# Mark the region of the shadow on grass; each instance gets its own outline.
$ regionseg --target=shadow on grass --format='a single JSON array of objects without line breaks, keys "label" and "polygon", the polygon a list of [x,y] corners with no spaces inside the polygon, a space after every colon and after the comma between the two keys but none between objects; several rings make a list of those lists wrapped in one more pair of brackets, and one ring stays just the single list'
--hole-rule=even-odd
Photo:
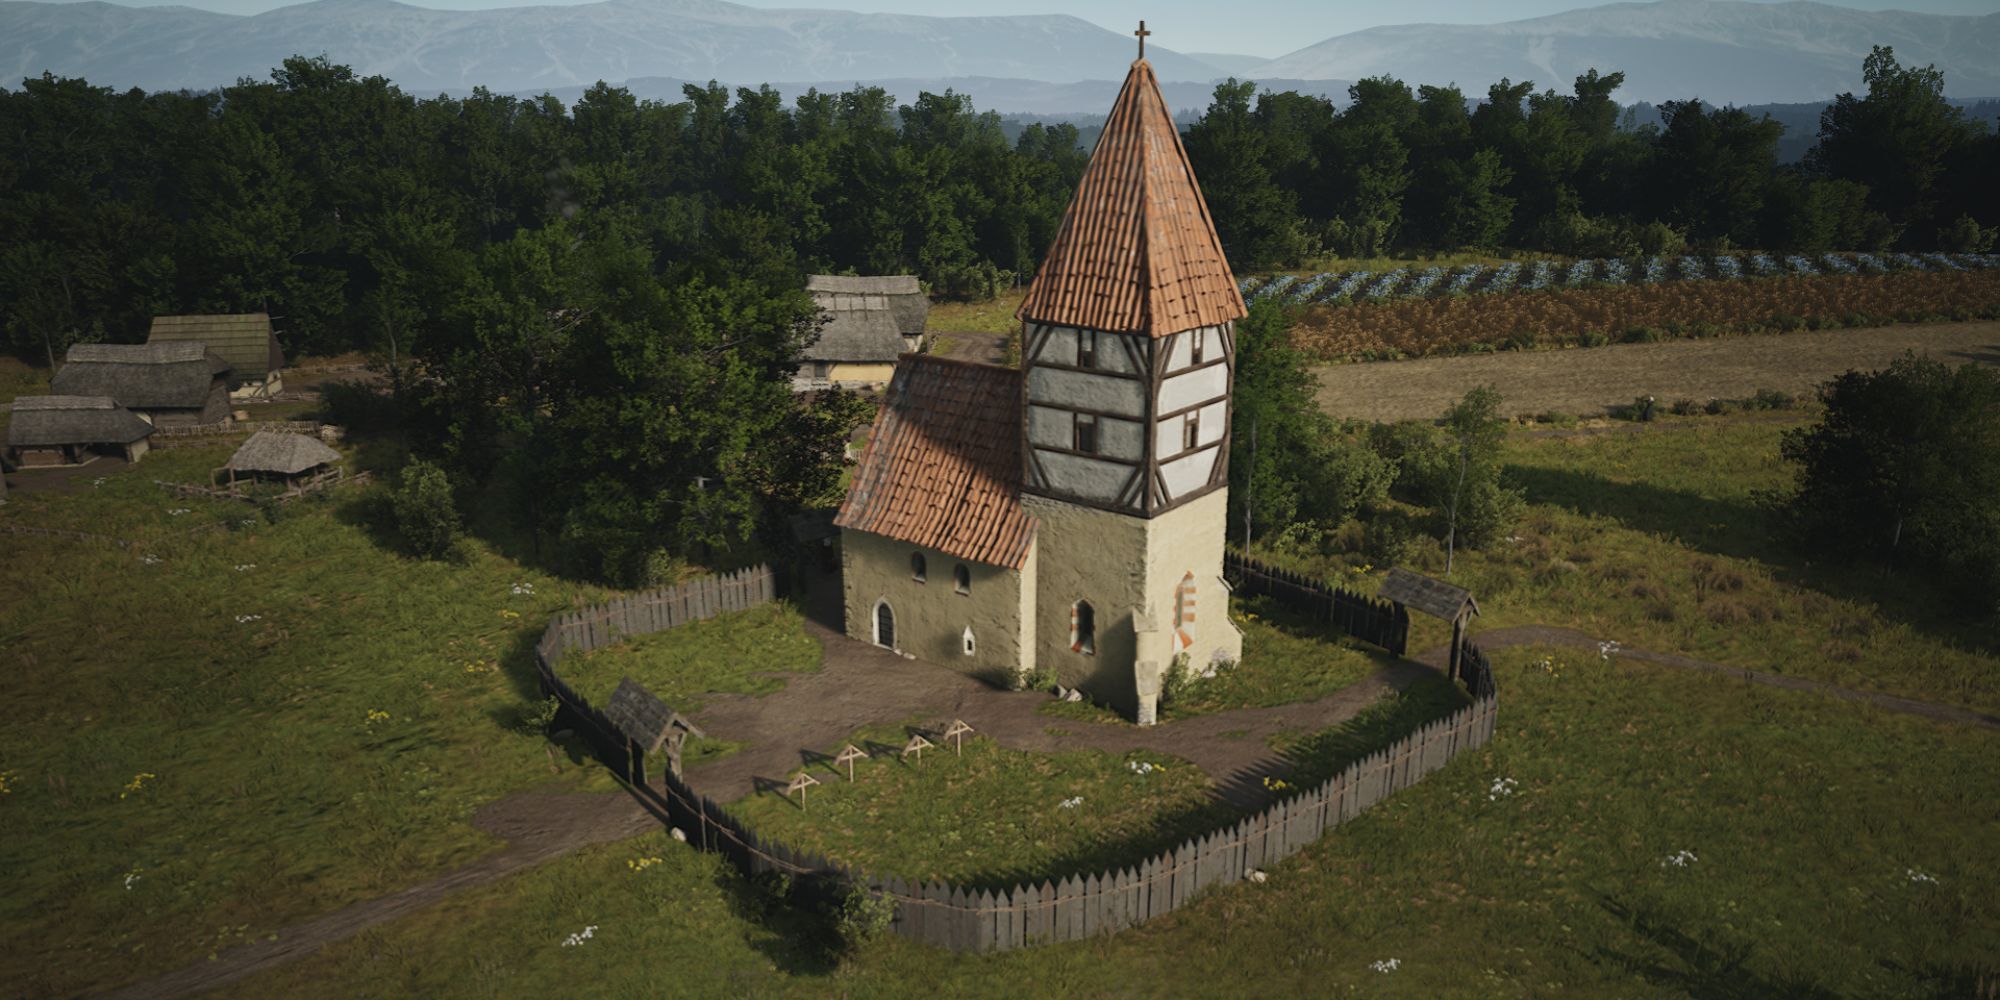
[{"label": "shadow on grass", "polygon": [[1508,465],[1506,472],[1511,481],[1526,488],[1529,502],[1564,507],[1577,513],[1607,517],[1634,531],[1664,535],[1687,548],[1712,555],[1753,560],[1765,564],[1779,581],[1843,599],[1877,606],[1884,615],[1969,652],[1993,651],[1990,625],[1949,613],[1954,603],[1943,590],[1913,573],[1893,574],[1876,564],[1839,561],[1840,548],[1820,546],[1809,551],[1788,542],[1773,513],[1749,502],[1723,500],[1642,483],[1617,482],[1577,471]]},{"label": "shadow on grass", "polygon": [[1709,931],[1684,929],[1660,914],[1604,896],[1598,904],[1638,936],[1673,955],[1678,962],[1667,963],[1599,947],[1589,959],[1634,973],[1652,984],[1700,1000],[1734,1000],[1744,998],[1784,997],[1805,1000],[1832,1000],[1842,994],[1829,991],[1810,978],[1798,976],[1762,976],[1746,967],[1755,949],[1752,943],[1723,940]]}]

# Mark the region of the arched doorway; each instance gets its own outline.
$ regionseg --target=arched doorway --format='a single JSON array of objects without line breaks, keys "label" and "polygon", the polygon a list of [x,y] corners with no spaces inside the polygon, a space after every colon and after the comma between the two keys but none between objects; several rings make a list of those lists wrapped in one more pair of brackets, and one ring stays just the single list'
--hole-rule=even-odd
[{"label": "arched doorway", "polygon": [[874,620],[874,640],[877,645],[892,649],[896,648],[894,612],[885,600],[880,600],[876,606]]}]

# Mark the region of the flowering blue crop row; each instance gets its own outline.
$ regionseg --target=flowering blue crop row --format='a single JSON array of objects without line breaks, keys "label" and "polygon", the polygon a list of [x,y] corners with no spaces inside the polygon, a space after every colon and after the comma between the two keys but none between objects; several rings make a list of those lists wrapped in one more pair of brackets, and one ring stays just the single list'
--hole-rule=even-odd
[{"label": "flowering blue crop row", "polygon": [[1247,300],[1275,299],[1300,304],[1412,298],[1507,291],[1701,280],[1736,280],[1747,276],[1872,274],[1894,271],[1960,271],[2000,267],[2000,254],[1897,253],[1883,254],[1855,253],[1775,256],[1763,253],[1734,255],[1615,258],[1576,261],[1566,266],[1546,260],[1488,265],[1434,266],[1416,270],[1325,272],[1302,279],[1292,275],[1245,278],[1239,285]]}]

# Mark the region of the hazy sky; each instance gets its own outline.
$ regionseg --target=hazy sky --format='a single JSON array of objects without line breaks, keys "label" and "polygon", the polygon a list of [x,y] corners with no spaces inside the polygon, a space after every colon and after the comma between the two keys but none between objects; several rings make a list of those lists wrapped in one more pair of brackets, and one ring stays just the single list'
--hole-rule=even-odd
[{"label": "hazy sky", "polygon": [[[1069,13],[1116,31],[1130,32],[1142,16],[1154,31],[1149,42],[1180,51],[1236,53],[1274,58],[1335,35],[1379,25],[1422,22],[1486,23],[1527,18],[1598,5],[1590,0],[1395,0],[1391,2],[1343,0],[824,0],[734,0],[750,6],[773,8],[823,8],[933,15],[997,15]],[[1826,0],[1837,5],[1869,10],[1900,9],[1931,13],[1984,15],[2000,11],[2000,0]],[[290,4],[284,0],[123,0],[133,6],[173,3],[226,13],[251,14]],[[446,10],[595,2],[599,0],[416,0],[415,5]]]}]

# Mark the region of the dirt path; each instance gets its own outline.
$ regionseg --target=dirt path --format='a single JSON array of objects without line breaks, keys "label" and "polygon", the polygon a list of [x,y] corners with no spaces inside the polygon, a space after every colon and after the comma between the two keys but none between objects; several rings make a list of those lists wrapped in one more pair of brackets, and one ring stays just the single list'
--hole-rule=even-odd
[{"label": "dirt path", "polygon": [[195,963],[169,974],[102,994],[105,998],[171,998],[191,996],[306,956],[368,928],[416,912],[460,890],[484,884],[562,856],[586,846],[629,838],[660,829],[659,821],[633,797],[624,793],[604,794],[526,792],[503,798],[481,809],[473,818],[474,826],[508,840],[506,847],[445,875],[390,895],[357,903],[282,930],[274,940],[259,941],[224,950],[212,960]]},{"label": "dirt path", "polygon": [[[2000,729],[2000,717],[1958,707],[1873,692],[1861,691],[1803,678],[1746,669],[1683,656],[1621,647],[1615,654],[1617,658],[1677,668],[1722,674],[1749,682],[1797,691],[1813,692],[1866,703],[1891,711],[1930,719]],[[1487,650],[1519,646],[1551,646],[1598,649],[1603,642],[1577,630],[1556,626],[1531,625],[1494,629],[1477,633],[1474,637],[1479,646]],[[1442,668],[1449,646],[1440,646],[1415,655],[1418,661]]]},{"label": "dirt path", "polygon": [[2000,366],[2000,322],[1925,324],[1608,346],[1599,348],[1514,352],[1319,367],[1320,405],[1335,417],[1386,420],[1435,418],[1473,386],[1494,383],[1505,396],[1504,410],[1511,415],[1559,412],[1588,416],[1650,394],[1665,404],[1677,399],[1746,398],[1765,388],[1800,394],[1846,370],[1879,368],[1908,351],[1925,352],[1949,363],[1975,361]]},{"label": "dirt path", "polygon": [[1089,749],[1118,753],[1142,748],[1184,757],[1202,768],[1215,783],[1217,794],[1233,804],[1251,805],[1262,798],[1261,776],[1286,772],[1286,762],[1266,745],[1269,737],[1281,732],[1323,729],[1344,722],[1392,690],[1401,690],[1436,671],[1421,664],[1403,660],[1352,686],[1311,702],[1222,712],[1165,722],[1151,727],[1050,717],[1037,710],[1051,701],[1046,693],[1005,691],[958,672],[907,658],[810,623],[807,628],[826,648],[820,672],[793,677],[781,691],[761,696],[714,696],[693,718],[708,732],[748,744],[729,756],[688,769],[688,782],[719,802],[730,802],[788,776],[861,728],[915,718],[939,729],[956,717],[1007,748],[1040,752]]}]

